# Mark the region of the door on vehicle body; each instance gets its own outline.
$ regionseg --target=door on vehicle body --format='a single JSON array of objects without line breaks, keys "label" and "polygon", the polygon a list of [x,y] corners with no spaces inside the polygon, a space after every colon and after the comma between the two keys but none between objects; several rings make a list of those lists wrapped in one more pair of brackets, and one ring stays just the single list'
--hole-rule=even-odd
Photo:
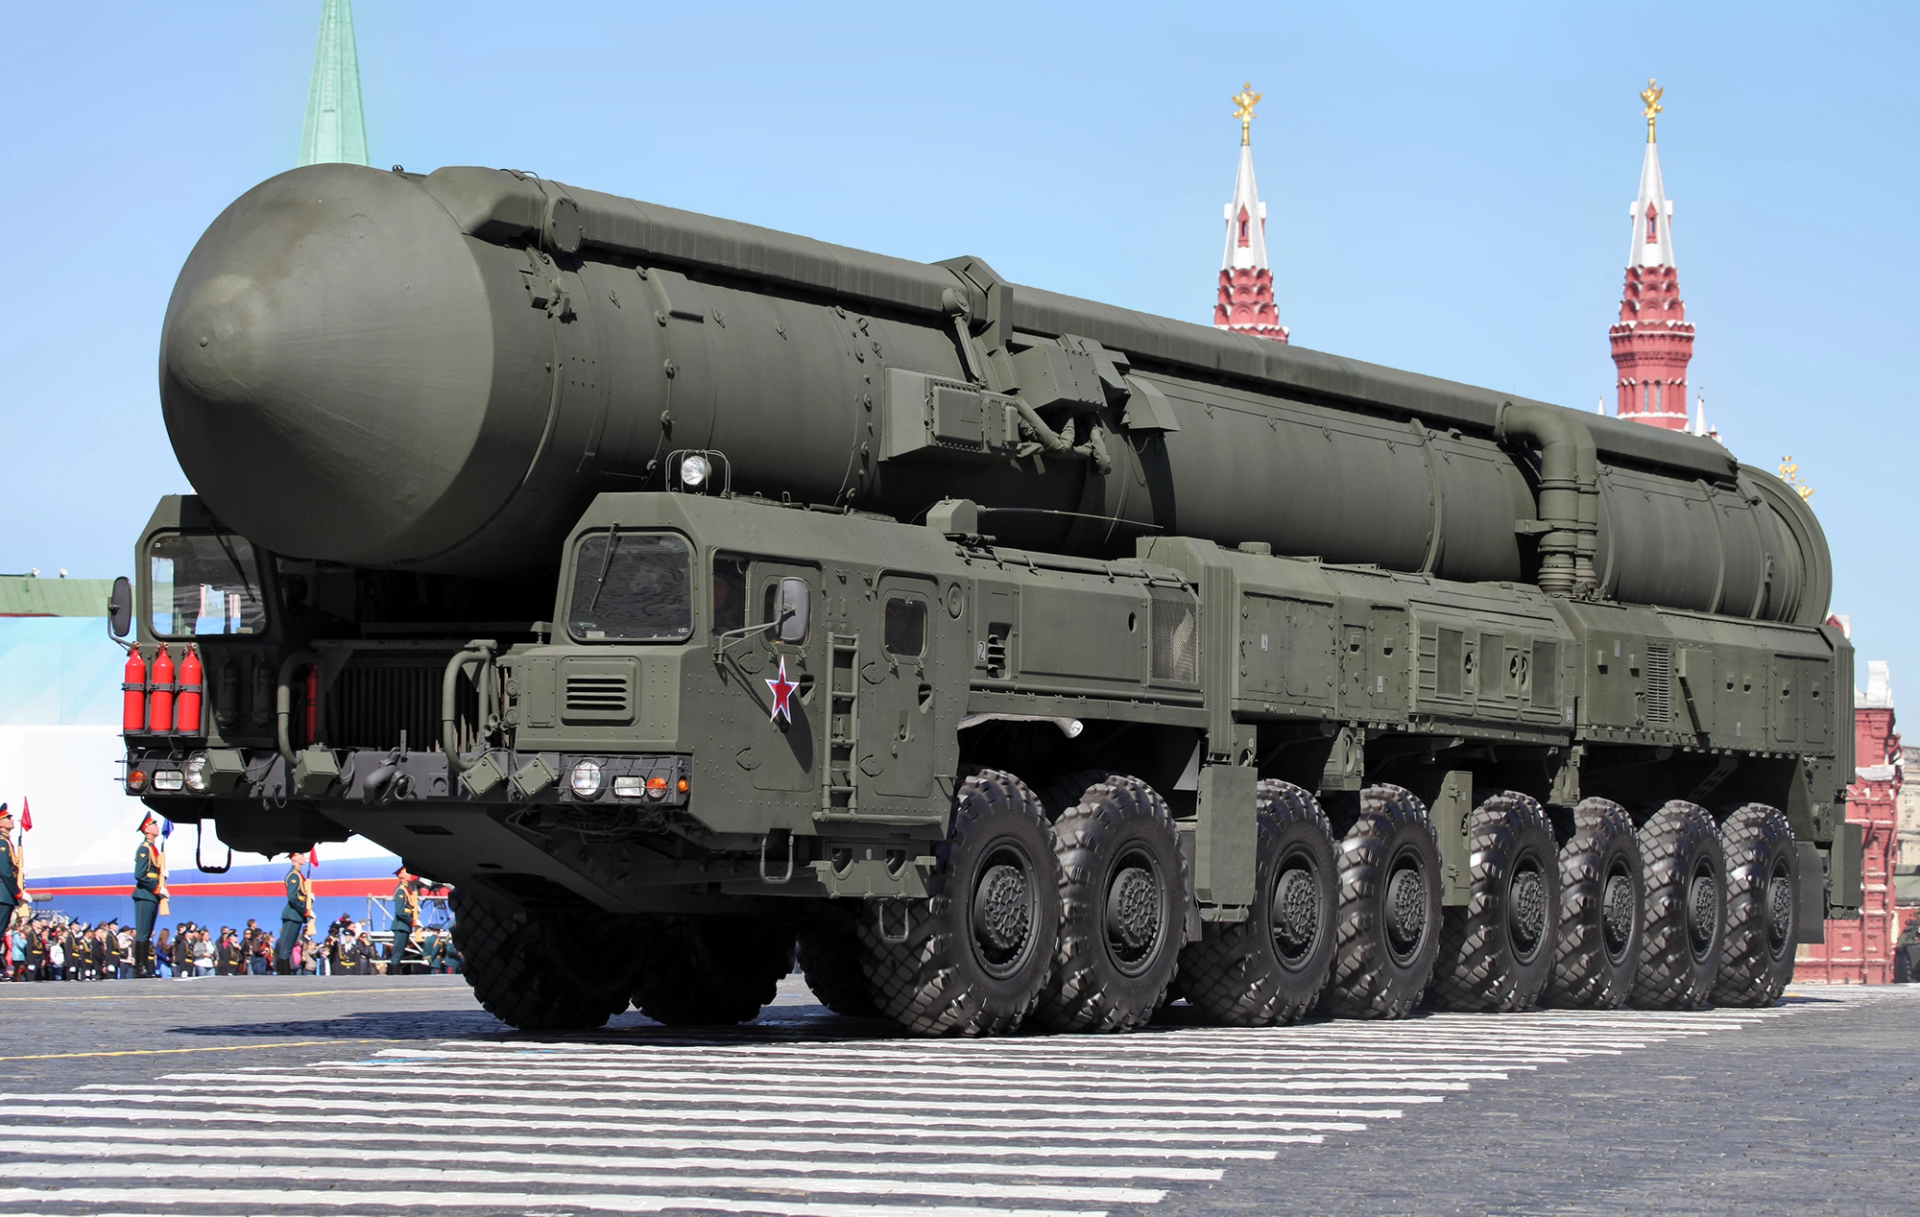
[{"label": "door on vehicle body", "polygon": [[[876,608],[860,646],[860,696],[857,782],[880,798],[922,800],[932,792],[935,730],[933,663],[937,627],[938,587],[933,580],[916,576],[883,575],[878,584]],[[861,807],[876,810],[872,801],[862,798]]]},{"label": "door on vehicle body", "polygon": [[[734,700],[733,739],[737,764],[749,771],[754,788],[767,791],[803,792],[819,786],[822,716],[815,712],[817,678],[826,632],[825,621],[816,619],[821,605],[821,579],[818,567],[757,557],[748,560],[724,556],[731,562],[744,564],[744,617],[754,628],[741,643],[727,650],[743,686]],[[730,568],[724,577],[716,559],[716,584],[738,578]]]}]

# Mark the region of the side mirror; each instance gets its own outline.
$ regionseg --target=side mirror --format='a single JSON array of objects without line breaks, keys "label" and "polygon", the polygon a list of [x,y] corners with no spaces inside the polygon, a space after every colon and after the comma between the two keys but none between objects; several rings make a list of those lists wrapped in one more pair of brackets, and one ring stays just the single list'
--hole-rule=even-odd
[{"label": "side mirror", "polygon": [[115,639],[125,639],[131,630],[133,619],[133,592],[128,577],[122,576],[114,580],[108,601],[108,629]]},{"label": "side mirror", "polygon": [[781,580],[780,589],[780,615],[776,626],[778,638],[783,642],[796,643],[804,642],[808,634],[809,620],[809,593],[806,581],[800,578],[788,577]]}]

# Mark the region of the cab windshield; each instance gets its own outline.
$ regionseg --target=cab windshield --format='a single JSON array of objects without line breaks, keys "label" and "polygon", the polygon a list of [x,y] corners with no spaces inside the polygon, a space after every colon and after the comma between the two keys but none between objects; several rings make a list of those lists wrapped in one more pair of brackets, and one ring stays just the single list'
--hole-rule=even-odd
[{"label": "cab windshield", "polygon": [[672,534],[620,533],[616,527],[609,533],[597,533],[583,538],[577,549],[569,613],[569,631],[574,638],[585,641],[683,641],[692,633],[691,554],[686,541]]},{"label": "cab windshield", "polygon": [[266,616],[262,585],[253,547],[243,538],[226,534],[163,533],[152,538],[149,548],[149,592],[152,633],[164,637],[254,634],[264,632]]}]

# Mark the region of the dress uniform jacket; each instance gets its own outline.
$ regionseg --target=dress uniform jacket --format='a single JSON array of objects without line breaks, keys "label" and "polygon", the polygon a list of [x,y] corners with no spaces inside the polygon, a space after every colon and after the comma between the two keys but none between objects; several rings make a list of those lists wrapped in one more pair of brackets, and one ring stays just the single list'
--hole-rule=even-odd
[{"label": "dress uniform jacket", "polygon": [[145,941],[151,938],[155,920],[158,914],[159,892],[164,876],[164,862],[162,852],[158,846],[142,841],[136,850],[133,867],[134,890],[132,894],[135,912],[135,936],[137,941]]},{"label": "dress uniform jacket", "polygon": [[16,848],[9,835],[0,833],[0,929],[4,929],[24,895],[24,879]]},{"label": "dress uniform jacket", "polygon": [[399,882],[393,894],[393,907],[391,961],[398,962],[411,943],[419,921],[419,898],[416,890],[407,882]]}]

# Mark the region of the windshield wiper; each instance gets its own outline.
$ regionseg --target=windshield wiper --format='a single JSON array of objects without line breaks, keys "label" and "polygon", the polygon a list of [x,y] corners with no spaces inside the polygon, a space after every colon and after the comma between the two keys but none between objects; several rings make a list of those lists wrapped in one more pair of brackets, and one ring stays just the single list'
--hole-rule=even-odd
[{"label": "windshield wiper", "polygon": [[616,520],[608,530],[606,550],[601,563],[591,599],[586,607],[588,612],[594,611],[603,588],[605,579],[610,569],[621,525]]}]

